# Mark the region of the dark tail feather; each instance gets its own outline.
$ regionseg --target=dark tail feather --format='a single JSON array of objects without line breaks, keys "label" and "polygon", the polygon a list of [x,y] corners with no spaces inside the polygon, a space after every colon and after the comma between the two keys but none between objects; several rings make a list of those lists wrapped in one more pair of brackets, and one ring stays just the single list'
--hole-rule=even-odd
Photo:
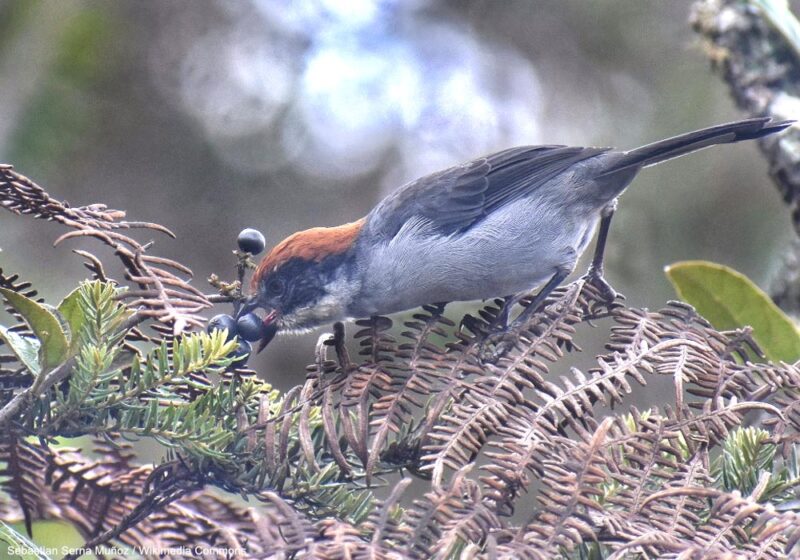
[{"label": "dark tail feather", "polygon": [[729,143],[759,138],[782,130],[792,125],[795,121],[790,120],[772,123],[769,117],[744,120],[715,126],[684,134],[643,146],[627,152],[609,169],[601,175],[604,176],[634,167],[638,169],[652,165],[718,144]]}]

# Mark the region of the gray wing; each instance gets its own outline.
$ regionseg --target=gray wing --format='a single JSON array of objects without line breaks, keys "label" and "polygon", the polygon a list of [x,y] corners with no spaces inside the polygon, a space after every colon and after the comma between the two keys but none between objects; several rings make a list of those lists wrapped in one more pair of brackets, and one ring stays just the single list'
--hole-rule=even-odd
[{"label": "gray wing", "polygon": [[532,192],[555,176],[568,170],[572,165],[607,151],[607,148],[590,148],[555,146],[524,146],[509,149],[423,177],[405,185],[384,199],[367,217],[367,226],[371,233],[387,240],[393,238],[408,220],[418,218],[428,220],[442,235],[468,229],[493,210]]}]

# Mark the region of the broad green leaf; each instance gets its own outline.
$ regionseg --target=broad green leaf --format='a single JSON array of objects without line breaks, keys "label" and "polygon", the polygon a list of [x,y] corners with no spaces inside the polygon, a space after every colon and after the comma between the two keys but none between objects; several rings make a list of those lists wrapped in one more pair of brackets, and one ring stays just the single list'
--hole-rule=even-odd
[{"label": "broad green leaf", "polygon": [[75,353],[80,342],[80,334],[85,318],[81,309],[80,303],[81,295],[81,287],[74,290],[63,299],[57,308],[69,326],[70,334],[69,341],[70,351],[71,355]]},{"label": "broad green leaf", "polygon": [[8,346],[13,353],[28,370],[35,375],[39,374],[41,370],[38,357],[40,348],[40,344],[38,340],[32,337],[24,337],[16,333],[9,330],[5,327],[0,326],[0,337]]},{"label": "broad green leaf", "polygon": [[48,304],[41,304],[44,308],[50,312],[58,321],[61,331],[63,332],[68,344],[68,348],[71,344],[72,336],[72,331],[70,326],[67,320],[56,307]]},{"label": "broad green leaf", "polygon": [[788,316],[782,312],[762,290],[742,274],[726,266],[704,261],[685,261],[666,267],[666,273],[680,298],[690,304],[716,328],[721,331],[750,325],[753,330],[753,337],[770,360],[792,363],[800,358],[800,331]]},{"label": "broad green leaf", "polygon": [[772,27],[782,35],[784,40],[781,44],[789,46],[796,56],[800,56],[800,23],[793,13],[790,5],[787,0],[754,0],[753,4],[761,10]]},{"label": "broad green leaf", "polygon": [[68,341],[59,321],[53,313],[35,301],[9,289],[0,288],[0,292],[14,309],[23,317],[30,327],[33,333],[41,342],[40,355],[40,362],[44,369],[54,368],[66,359],[69,347]]},{"label": "broad green leaf", "polygon": [[50,560],[50,557],[45,553],[43,549],[5,523],[0,520],[0,549],[5,554],[1,557],[17,560]]}]

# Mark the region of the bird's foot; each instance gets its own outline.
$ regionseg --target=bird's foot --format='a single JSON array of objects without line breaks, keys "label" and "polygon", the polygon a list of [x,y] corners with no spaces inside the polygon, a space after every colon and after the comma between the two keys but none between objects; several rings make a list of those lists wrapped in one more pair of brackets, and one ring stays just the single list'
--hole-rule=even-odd
[{"label": "bird's foot", "polygon": [[521,297],[514,298],[506,298],[505,306],[492,326],[490,332],[486,334],[480,346],[479,355],[481,363],[495,363],[515,347],[524,329],[537,309],[530,306],[540,307],[534,301],[513,321],[509,320],[509,308],[518,303]]},{"label": "bird's foot", "polygon": [[488,333],[480,345],[478,356],[481,364],[495,363],[512,349],[519,335],[514,331],[513,323],[497,329],[492,332]]},{"label": "bird's foot", "polygon": [[606,304],[613,303],[619,295],[604,277],[603,270],[602,268],[590,267],[589,271],[582,278],[585,282],[595,287]]},{"label": "bird's foot", "polygon": [[[570,261],[568,266],[559,267],[551,278],[539,291],[512,323],[508,324],[509,308],[520,301],[521,296],[507,297],[499,316],[505,318],[502,324],[495,322],[496,328],[500,327],[500,331],[488,334],[482,346],[481,353],[482,362],[496,361],[514,347],[525,329],[537,313],[544,308],[548,297],[552,292],[568,275],[572,270],[574,262]],[[490,352],[486,352],[490,348],[494,349]]]}]

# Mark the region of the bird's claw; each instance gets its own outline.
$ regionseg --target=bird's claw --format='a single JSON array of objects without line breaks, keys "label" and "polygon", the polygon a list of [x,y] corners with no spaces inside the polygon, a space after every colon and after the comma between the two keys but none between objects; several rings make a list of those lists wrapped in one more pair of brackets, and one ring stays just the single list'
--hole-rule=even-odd
[{"label": "bird's claw", "polygon": [[479,353],[479,359],[482,364],[494,364],[510,350],[513,348],[516,336],[513,330],[514,326],[512,322],[512,325],[507,326],[486,335],[480,346]]},{"label": "bird's claw", "polygon": [[583,280],[597,289],[604,302],[609,304],[617,300],[618,294],[605,278],[602,271],[595,268],[591,268],[583,277]]}]

